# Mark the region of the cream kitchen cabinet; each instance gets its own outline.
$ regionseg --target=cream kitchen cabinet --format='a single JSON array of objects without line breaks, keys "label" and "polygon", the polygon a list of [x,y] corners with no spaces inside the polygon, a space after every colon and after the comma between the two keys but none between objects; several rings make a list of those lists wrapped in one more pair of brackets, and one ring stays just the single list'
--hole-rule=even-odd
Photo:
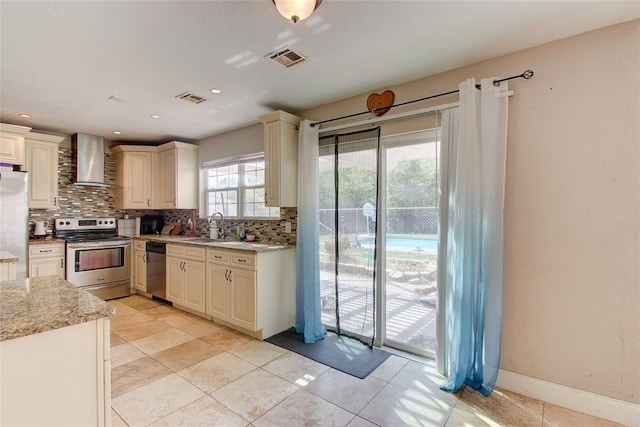
[{"label": "cream kitchen cabinet", "polygon": [[133,287],[138,290],[143,292],[147,292],[147,265],[146,242],[136,240],[133,244],[134,248],[133,255],[134,260],[133,265],[134,266],[133,273]]},{"label": "cream kitchen cabinet", "polygon": [[65,246],[63,242],[58,243],[35,243],[29,244],[29,277],[37,277],[55,275],[63,279],[65,278]]},{"label": "cream kitchen cabinet", "polygon": [[181,306],[200,313],[205,313],[205,263],[206,249],[202,247],[182,245],[166,245],[166,285],[167,299],[179,307]]},{"label": "cream kitchen cabinet", "polygon": [[175,141],[158,146],[157,188],[156,207],[160,209],[198,209],[198,183],[197,146]]},{"label": "cream kitchen cabinet", "polygon": [[298,132],[296,128],[302,119],[283,111],[276,111],[259,117],[264,124],[265,176],[265,205],[269,207],[297,207],[298,143]]},{"label": "cream kitchen cabinet", "polygon": [[25,136],[32,128],[22,126],[0,123],[0,163],[7,163],[15,165],[24,165],[24,152]]},{"label": "cream kitchen cabinet", "polygon": [[114,200],[115,209],[150,209],[154,208],[153,187],[157,151],[156,147],[150,146],[116,146],[111,149],[115,159]]},{"label": "cream kitchen cabinet", "polygon": [[29,208],[51,209],[57,207],[58,189],[58,152],[59,144],[66,138],[62,136],[56,136],[31,132],[25,135],[25,163],[23,170],[29,171],[29,187],[28,200]]},{"label": "cream kitchen cabinet", "polygon": [[206,313],[218,322],[231,327],[235,327],[259,339],[264,339],[292,327],[295,320],[295,249],[290,249],[267,252],[245,252],[208,248],[207,253],[206,282]]}]

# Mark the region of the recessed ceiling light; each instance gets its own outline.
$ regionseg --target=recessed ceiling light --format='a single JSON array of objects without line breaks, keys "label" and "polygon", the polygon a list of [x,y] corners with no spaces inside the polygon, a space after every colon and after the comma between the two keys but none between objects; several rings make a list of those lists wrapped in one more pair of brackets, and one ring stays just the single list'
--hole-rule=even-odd
[{"label": "recessed ceiling light", "polygon": [[221,90],[213,88],[209,90],[213,93],[216,94],[217,94],[221,93]]},{"label": "recessed ceiling light", "polygon": [[31,118],[31,116],[27,114],[19,114],[20,117],[25,118]]},{"label": "recessed ceiling light", "polygon": [[151,117],[155,119],[159,119],[160,117],[160,116],[156,114],[152,114]]},{"label": "recessed ceiling light", "polygon": [[121,135],[122,132],[120,131],[113,131],[113,134],[117,135]]}]

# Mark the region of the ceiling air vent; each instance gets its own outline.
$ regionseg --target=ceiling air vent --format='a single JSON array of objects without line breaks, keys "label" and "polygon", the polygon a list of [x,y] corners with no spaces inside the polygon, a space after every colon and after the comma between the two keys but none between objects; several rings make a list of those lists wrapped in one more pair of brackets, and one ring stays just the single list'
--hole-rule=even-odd
[{"label": "ceiling air vent", "polygon": [[189,92],[185,92],[176,96],[175,98],[181,99],[191,103],[198,104],[208,100],[207,99],[203,97],[193,94],[195,93]]},{"label": "ceiling air vent", "polygon": [[308,58],[301,54],[297,53],[293,51],[288,48],[284,48],[279,50],[272,52],[266,55],[265,56],[284,66],[288,68],[306,61],[308,61]]}]

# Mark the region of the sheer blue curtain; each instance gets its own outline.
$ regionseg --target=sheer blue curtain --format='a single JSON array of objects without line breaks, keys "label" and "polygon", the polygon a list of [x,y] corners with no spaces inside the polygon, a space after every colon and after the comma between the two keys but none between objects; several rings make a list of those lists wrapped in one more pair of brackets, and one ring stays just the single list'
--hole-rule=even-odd
[{"label": "sheer blue curtain", "polygon": [[445,342],[449,377],[442,386],[444,390],[456,392],[465,384],[477,389],[486,396],[494,389],[499,367],[502,324],[503,252],[503,221],[508,93],[507,84],[493,85],[494,77],[481,81],[481,90],[477,90],[475,79],[470,79],[460,84],[460,106],[458,110],[444,111],[442,119],[443,127],[442,144],[448,151],[447,197],[446,236],[445,311]]},{"label": "sheer blue curtain", "polygon": [[319,255],[318,166],[319,147],[318,138],[318,128],[310,126],[311,121],[305,119],[300,125],[298,156],[298,199],[297,256],[296,273],[297,277],[296,298],[296,332],[304,334],[304,343],[312,343],[324,337],[326,331],[321,319],[320,290]]}]

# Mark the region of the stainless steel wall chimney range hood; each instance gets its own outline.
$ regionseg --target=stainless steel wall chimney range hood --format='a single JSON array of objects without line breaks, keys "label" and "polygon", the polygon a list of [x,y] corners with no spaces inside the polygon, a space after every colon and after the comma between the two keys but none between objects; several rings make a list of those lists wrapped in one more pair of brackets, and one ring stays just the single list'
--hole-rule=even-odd
[{"label": "stainless steel wall chimney range hood", "polygon": [[105,182],[104,165],[104,137],[78,133],[72,136],[72,148],[76,162],[76,185],[103,187],[112,187]]}]

